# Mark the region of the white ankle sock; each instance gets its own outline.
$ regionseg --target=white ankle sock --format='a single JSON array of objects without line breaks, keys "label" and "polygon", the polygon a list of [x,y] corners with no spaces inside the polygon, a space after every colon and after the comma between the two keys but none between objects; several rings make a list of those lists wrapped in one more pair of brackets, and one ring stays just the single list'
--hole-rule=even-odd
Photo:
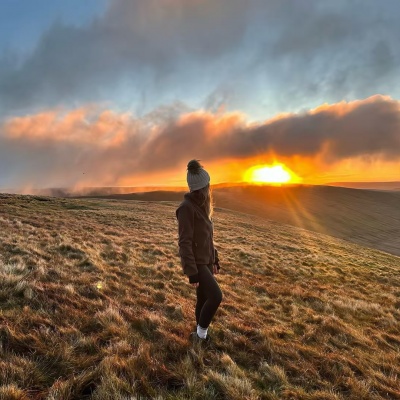
[{"label": "white ankle sock", "polygon": [[208,328],[203,328],[199,326],[201,325],[197,325],[197,335],[202,339],[206,339],[207,335]]}]

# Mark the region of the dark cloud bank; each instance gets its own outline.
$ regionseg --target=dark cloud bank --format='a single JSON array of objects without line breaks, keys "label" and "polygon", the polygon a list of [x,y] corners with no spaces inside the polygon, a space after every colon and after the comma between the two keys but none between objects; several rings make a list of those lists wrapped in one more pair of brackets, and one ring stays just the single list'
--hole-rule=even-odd
[{"label": "dark cloud bank", "polygon": [[18,186],[31,184],[35,186],[70,186],[81,182],[111,185],[125,177],[142,175],[149,172],[172,171],[179,167],[183,170],[188,158],[197,157],[206,162],[233,159],[244,159],[271,153],[284,157],[298,156],[311,158],[322,157],[327,165],[347,158],[358,157],[376,157],[389,161],[397,161],[400,156],[400,103],[387,97],[377,96],[360,101],[323,106],[307,113],[286,115],[257,125],[247,123],[242,115],[235,113],[215,114],[203,112],[188,113],[174,119],[159,120],[155,123],[148,119],[139,119],[107,111],[81,110],[66,114],[50,113],[28,117],[10,119],[2,128],[0,139],[0,186]]},{"label": "dark cloud bank", "polygon": [[23,60],[4,55],[0,60],[0,112],[8,115],[35,111],[55,105],[79,106],[88,102],[108,102],[124,91],[128,103],[135,110],[140,109],[138,98],[145,99],[146,105],[163,101],[182,94],[197,92],[204,96],[204,105],[219,104],[219,97],[231,110],[252,101],[257,92],[257,101],[264,101],[287,111],[316,106],[323,101],[336,102],[345,99],[364,98],[377,93],[384,93],[395,97],[400,93],[397,81],[400,50],[398,44],[400,3],[396,0],[378,2],[370,0],[338,1],[333,2],[314,0],[207,0],[197,1],[175,0],[111,0],[105,14],[85,27],[70,26],[57,21],[45,32],[32,54]]}]

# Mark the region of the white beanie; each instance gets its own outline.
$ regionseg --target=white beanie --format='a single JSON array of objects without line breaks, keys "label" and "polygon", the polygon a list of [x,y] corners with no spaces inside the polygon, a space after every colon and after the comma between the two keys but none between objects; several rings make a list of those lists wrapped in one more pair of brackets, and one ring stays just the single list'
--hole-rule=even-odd
[{"label": "white beanie", "polygon": [[187,181],[189,188],[191,192],[197,190],[201,189],[207,186],[210,182],[210,177],[206,170],[200,165],[199,161],[194,159],[188,162],[187,168],[188,172],[187,173]]}]

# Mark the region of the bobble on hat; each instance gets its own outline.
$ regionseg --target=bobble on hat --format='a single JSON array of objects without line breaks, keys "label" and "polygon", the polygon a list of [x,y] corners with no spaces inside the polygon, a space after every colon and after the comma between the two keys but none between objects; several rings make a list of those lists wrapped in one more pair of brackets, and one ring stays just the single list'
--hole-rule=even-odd
[{"label": "bobble on hat", "polygon": [[194,159],[188,162],[187,168],[188,172],[187,173],[187,181],[189,188],[191,192],[206,187],[210,182],[210,177],[206,170],[202,166],[199,161]]}]

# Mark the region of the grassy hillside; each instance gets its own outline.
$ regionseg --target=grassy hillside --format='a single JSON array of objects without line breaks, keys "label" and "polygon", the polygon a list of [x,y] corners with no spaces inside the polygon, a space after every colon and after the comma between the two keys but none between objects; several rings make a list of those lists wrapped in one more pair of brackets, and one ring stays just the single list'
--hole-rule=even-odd
[{"label": "grassy hillside", "polygon": [[213,343],[208,349],[193,347],[187,340],[193,328],[194,291],[182,275],[177,254],[177,226],[174,214],[177,202],[144,202],[105,200],[82,200],[0,195],[0,399],[132,399],[147,398],[170,399],[400,399],[400,258],[333,238],[253,216],[217,208],[215,217],[216,243],[220,251],[223,272],[218,278],[224,294],[224,300],[211,328]]},{"label": "grassy hillside", "polygon": [[324,186],[300,186],[275,188],[271,187],[250,187],[241,188],[230,188],[218,190],[217,194],[218,204],[236,210],[250,213],[317,232],[328,234],[337,237],[359,244],[389,252],[400,256],[400,192],[364,190]]},{"label": "grassy hillside", "polygon": [[[247,185],[214,189],[214,194],[217,204],[222,207],[263,217],[276,221],[313,231],[330,235],[355,243],[385,251],[400,256],[400,192],[363,190],[324,186],[287,186],[279,187]],[[144,193],[137,193],[122,195],[107,195],[107,198],[157,201],[166,200],[177,200],[182,197],[182,193],[172,192],[155,191]]]}]

